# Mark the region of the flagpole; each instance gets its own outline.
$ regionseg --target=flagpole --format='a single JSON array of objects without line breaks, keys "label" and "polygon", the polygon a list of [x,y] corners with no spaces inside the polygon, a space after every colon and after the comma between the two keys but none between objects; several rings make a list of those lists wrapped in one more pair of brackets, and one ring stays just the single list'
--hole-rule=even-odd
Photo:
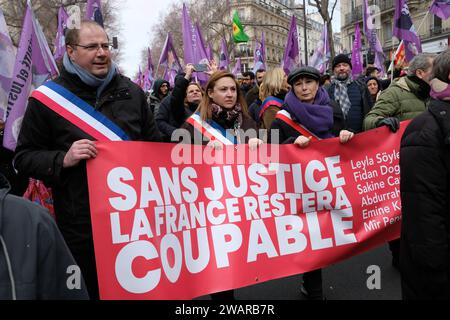
[{"label": "flagpole", "polygon": [[[424,23],[430,12],[430,10],[429,9],[426,13],[426,14],[419,25],[417,32],[417,36],[419,37],[420,40],[420,30]],[[398,49],[401,45],[403,42],[403,40],[401,40],[397,49],[395,52],[393,59],[394,57],[395,59],[396,52],[397,54]],[[395,64],[392,69],[391,76],[391,81],[393,77],[393,69],[395,68]],[[394,37],[392,37],[393,49],[394,47]],[[394,58],[391,63],[391,66],[394,62]],[[391,68],[390,66],[389,70]]]}]

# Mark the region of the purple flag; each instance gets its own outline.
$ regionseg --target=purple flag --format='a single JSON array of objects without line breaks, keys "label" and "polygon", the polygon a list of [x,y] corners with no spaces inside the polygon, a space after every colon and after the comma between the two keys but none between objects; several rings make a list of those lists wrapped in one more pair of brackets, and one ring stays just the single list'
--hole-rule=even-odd
[{"label": "purple flag", "polygon": [[[198,24],[196,24],[195,29],[195,36],[198,41],[197,42],[197,48],[195,51],[195,56],[198,62],[195,63],[202,64],[208,64],[210,59],[208,57],[207,51],[204,42],[202,34],[200,28]],[[204,73],[194,73],[197,80],[198,79],[201,83],[205,83],[208,81],[209,77]]]},{"label": "purple flag", "polygon": [[430,11],[437,16],[443,20],[449,19],[450,15],[450,0],[434,0],[430,8]]},{"label": "purple flag", "polygon": [[101,10],[101,1],[99,0],[87,0],[86,13],[85,17],[87,20],[91,20],[96,21],[99,25],[104,26],[103,22],[103,18]]},{"label": "purple flag", "polygon": [[8,99],[8,94],[10,87],[14,69],[14,65],[16,57],[16,50],[12,43],[3,13],[0,7],[0,119],[4,121],[6,120],[6,114]]},{"label": "purple flag", "polygon": [[42,30],[33,13],[30,2],[28,2],[26,9],[19,46],[16,58],[12,81],[9,92],[6,123],[5,128],[3,144],[5,148],[15,151],[18,135],[20,131],[22,119],[27,106],[27,102],[30,92],[42,84],[51,77],[58,74],[57,68],[52,54],[49,48]]},{"label": "purple flag", "polygon": [[385,74],[384,73],[384,62],[385,58],[382,47],[376,32],[376,29],[373,23],[372,19],[370,19],[371,15],[369,11],[368,0],[364,0],[363,5],[363,21],[364,33],[368,41],[369,47],[372,52],[374,52],[375,58],[374,64],[380,71],[381,75]]},{"label": "purple flag", "polygon": [[152,83],[154,79],[154,66],[152,60],[151,51],[149,47],[148,50],[148,60],[147,64],[148,76],[148,80]]},{"label": "purple flag", "polygon": [[213,58],[213,52],[212,48],[210,44],[208,44],[208,46],[206,48],[206,52],[208,60],[213,60],[214,56]]},{"label": "purple flag", "polygon": [[281,67],[283,68],[286,74],[289,74],[291,70],[292,70],[300,65],[299,54],[298,36],[297,29],[297,24],[296,17],[293,15],[291,20],[290,29],[285,50]]},{"label": "purple flag", "polygon": [[163,66],[165,69],[163,78],[169,82],[173,87],[174,83],[175,77],[179,71],[183,70],[179,61],[173,45],[172,38],[170,32],[169,32],[166,39],[159,61],[159,66]]},{"label": "purple flag", "polygon": [[146,92],[150,91],[152,87],[153,82],[153,78],[154,77],[150,76],[150,70],[147,69],[144,73],[143,78],[143,82],[142,89]]},{"label": "purple flag", "polygon": [[256,71],[260,69],[266,69],[265,62],[265,42],[264,31],[262,34],[261,42],[257,41],[255,41],[254,60],[254,64],[253,73],[257,74],[256,73]]},{"label": "purple flag", "polygon": [[241,60],[239,57],[236,61],[235,67],[233,69],[232,74],[233,74],[237,77],[239,73],[241,73],[242,69],[241,71],[242,64],[241,66]]},{"label": "purple flag", "polygon": [[[186,5],[183,4],[182,28],[183,36],[184,60],[185,64],[191,63],[192,64],[208,64],[208,60],[200,29],[198,25],[193,25],[189,16]],[[194,77],[203,82],[206,82],[208,78],[206,74],[202,73],[195,73]]]},{"label": "purple flag", "polygon": [[319,72],[324,73],[327,69],[330,58],[330,48],[328,40],[328,32],[327,25],[326,22],[323,26],[323,30],[321,34],[321,38],[317,44],[316,49],[312,57],[309,61],[309,65],[319,70]]},{"label": "purple flag", "polygon": [[228,67],[230,63],[228,55],[228,51],[227,46],[225,39],[222,39],[221,43],[221,47],[219,59],[219,69],[222,70],[228,70]]},{"label": "purple flag", "polygon": [[414,56],[422,52],[421,43],[420,39],[415,29],[414,25],[410,16],[409,9],[406,0],[400,0],[396,1],[394,21],[393,35],[396,36],[399,40],[403,40],[405,43],[406,61],[411,61]]},{"label": "purple flag", "polygon": [[65,44],[65,32],[67,28],[67,21],[69,17],[66,11],[62,5],[59,9],[58,14],[58,26],[56,38],[55,42],[55,46],[54,59],[56,60],[61,59],[66,51]]},{"label": "purple flag", "polygon": [[199,24],[198,26],[198,22],[195,26],[195,34],[198,40],[198,52],[196,53],[198,56],[197,58],[199,62],[197,63],[208,63],[210,59],[209,59],[207,47],[206,48],[204,40]]},{"label": "purple flag", "polygon": [[136,84],[140,87],[142,88],[143,86],[143,80],[142,82],[143,77],[142,70],[141,71],[141,66],[139,66],[137,78],[137,80]]},{"label": "purple flag", "polygon": [[356,24],[355,29],[355,39],[353,44],[352,53],[352,76],[356,76],[360,75],[363,71],[362,53],[361,51],[362,47],[360,29],[359,24]]},{"label": "purple flag", "polygon": [[182,26],[183,36],[184,60],[185,64],[191,63],[194,64],[204,63],[208,63],[208,59],[201,35],[201,32],[197,24],[194,26],[191,21],[185,4],[183,4],[183,22]]}]

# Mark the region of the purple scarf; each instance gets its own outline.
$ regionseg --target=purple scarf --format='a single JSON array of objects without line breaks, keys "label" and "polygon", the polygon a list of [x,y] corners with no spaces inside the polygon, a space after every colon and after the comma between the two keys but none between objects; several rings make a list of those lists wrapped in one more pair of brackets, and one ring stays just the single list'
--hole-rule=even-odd
[{"label": "purple scarf", "polygon": [[430,93],[431,97],[437,100],[446,100],[446,101],[450,100],[450,84],[446,83],[436,78],[432,80],[430,84],[431,88],[431,92]]},{"label": "purple scarf", "polygon": [[320,138],[323,139],[334,137],[331,131],[333,127],[333,110],[330,105],[330,99],[328,94],[324,88],[320,87],[316,94],[316,96],[313,104],[301,102],[296,96],[292,90],[286,95],[284,107],[283,108],[288,111],[293,119],[305,127]]}]

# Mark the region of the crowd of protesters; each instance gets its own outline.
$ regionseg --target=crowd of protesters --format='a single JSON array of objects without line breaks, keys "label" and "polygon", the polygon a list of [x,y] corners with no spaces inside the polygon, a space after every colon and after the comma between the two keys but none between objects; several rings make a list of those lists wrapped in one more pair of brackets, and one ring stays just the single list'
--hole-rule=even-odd
[{"label": "crowd of protesters", "polygon": [[[401,146],[403,225],[401,239],[391,243],[393,265],[401,269],[404,298],[450,298],[450,267],[449,160],[448,149],[450,133],[450,49],[439,55],[419,54],[410,63],[406,75],[393,79],[381,79],[377,67],[367,66],[365,74],[356,78],[352,76],[352,62],[346,54],[340,54],[332,59],[330,73],[322,74],[313,67],[299,67],[287,74],[280,68],[243,73],[238,79],[231,73],[218,70],[214,61],[209,62],[209,80],[202,84],[193,81],[194,65],[188,64],[176,78],[172,89],[168,81],[155,79],[151,94],[147,97],[139,87],[120,73],[112,60],[105,31],[94,22],[83,22],[80,29],[71,29],[66,36],[66,50],[60,76],[52,81],[54,90],[66,90],[83,100],[116,125],[128,140],[178,142],[173,140],[173,133],[182,127],[194,136],[198,134],[195,123],[213,123],[233,133],[232,144],[244,143],[255,149],[263,143],[271,142],[270,137],[253,136],[240,133],[251,129],[256,134],[258,129],[277,130],[279,143],[295,144],[300,148],[307,148],[312,140],[339,137],[340,143],[347,143],[360,132],[385,125],[394,133],[398,130],[400,121],[415,118],[406,131]],[[81,270],[91,299],[99,298],[87,183],[86,162],[99,154],[93,137],[51,110],[44,102],[32,96],[24,118],[15,154],[2,155],[2,173],[10,179],[16,195],[24,191],[20,177],[30,177],[42,180],[52,190],[58,227],[72,255]],[[324,300],[321,269],[304,273],[301,291],[310,299]],[[233,290],[211,295],[213,299],[234,299]],[[216,140],[201,137],[206,147],[221,148],[222,144]]]}]

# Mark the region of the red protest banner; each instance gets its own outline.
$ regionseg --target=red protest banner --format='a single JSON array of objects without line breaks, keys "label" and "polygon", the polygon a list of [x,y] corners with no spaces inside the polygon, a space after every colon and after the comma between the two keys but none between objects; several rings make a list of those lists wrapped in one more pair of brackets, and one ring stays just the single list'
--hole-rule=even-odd
[{"label": "red protest banner", "polygon": [[[400,139],[406,125],[402,123],[401,131],[394,135],[385,127],[356,135],[352,141],[342,146],[336,138],[313,142],[305,150],[293,145],[282,145],[269,157],[260,156],[260,162],[252,160],[218,164],[213,162],[212,155],[221,152],[199,146],[132,142],[97,143],[98,157],[88,163],[88,173],[90,200],[99,285],[102,299],[189,299],[214,292],[241,287],[317,269],[361,253],[398,237],[401,218],[399,156]],[[241,151],[253,155],[246,145],[226,147],[217,159],[236,159],[232,155]]]}]

